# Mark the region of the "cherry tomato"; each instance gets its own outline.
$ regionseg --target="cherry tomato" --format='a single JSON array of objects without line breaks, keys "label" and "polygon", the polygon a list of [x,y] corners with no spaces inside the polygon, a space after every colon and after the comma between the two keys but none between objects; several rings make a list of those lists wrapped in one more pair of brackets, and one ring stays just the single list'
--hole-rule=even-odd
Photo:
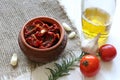
[{"label": "cherry tomato", "polygon": [[83,75],[87,77],[91,77],[94,76],[99,72],[100,68],[100,62],[98,58],[96,56],[92,55],[86,55],[82,57],[80,61],[80,69]]},{"label": "cherry tomato", "polygon": [[102,60],[106,62],[111,61],[114,59],[117,54],[116,48],[112,45],[110,44],[104,44],[106,45],[102,45],[99,49],[99,54]]}]

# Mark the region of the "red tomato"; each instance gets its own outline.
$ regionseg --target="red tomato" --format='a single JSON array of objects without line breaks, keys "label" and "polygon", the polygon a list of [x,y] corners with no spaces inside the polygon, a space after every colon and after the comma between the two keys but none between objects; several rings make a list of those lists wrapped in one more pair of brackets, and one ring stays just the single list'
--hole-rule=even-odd
[{"label": "red tomato", "polygon": [[100,69],[100,62],[98,58],[96,56],[92,55],[86,55],[82,57],[80,61],[80,69],[84,76],[89,77],[95,76],[99,71]]},{"label": "red tomato", "polygon": [[110,44],[106,44],[104,45],[99,48],[99,53],[102,60],[108,62],[106,61],[110,61],[114,59],[117,54],[116,48],[112,45]]}]

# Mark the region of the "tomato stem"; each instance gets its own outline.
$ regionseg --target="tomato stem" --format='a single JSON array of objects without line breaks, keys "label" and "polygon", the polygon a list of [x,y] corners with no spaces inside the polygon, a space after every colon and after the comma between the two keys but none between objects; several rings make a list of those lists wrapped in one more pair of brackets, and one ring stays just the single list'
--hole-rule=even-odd
[{"label": "tomato stem", "polygon": [[88,66],[88,61],[86,60],[82,63],[84,66]]}]

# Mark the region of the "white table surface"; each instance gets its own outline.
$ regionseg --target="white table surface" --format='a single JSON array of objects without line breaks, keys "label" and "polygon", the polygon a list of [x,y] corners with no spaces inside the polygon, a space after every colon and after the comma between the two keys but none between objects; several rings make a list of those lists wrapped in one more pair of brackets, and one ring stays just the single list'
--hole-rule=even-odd
[{"label": "white table surface", "polygon": [[[83,80],[115,80],[120,80],[120,65],[119,67],[120,63],[120,35],[119,37],[120,33],[120,29],[119,31],[120,27],[119,29],[120,25],[120,0],[115,0],[117,1],[116,4],[116,11],[114,17],[113,23],[111,27],[110,33],[107,43],[111,44],[115,46],[117,50],[117,57],[111,62],[101,62],[101,69],[99,73],[94,77],[90,78],[84,78]],[[80,32],[81,33],[81,18],[80,20],[81,14],[81,1],[79,0],[61,0],[61,5],[63,5],[67,14],[73,23],[77,28]],[[81,78],[80,77],[79,75],[78,77],[79,73],[78,71],[78,76],[77,74],[76,76],[72,76],[75,78],[71,79],[69,77],[69,80],[82,80]],[[80,35],[81,38],[81,34]]]},{"label": "white table surface", "polygon": [[[74,70],[70,71],[70,75],[57,79],[60,80],[120,80],[120,66],[119,68],[120,62],[120,48],[119,50],[120,44],[119,46],[120,40],[119,36],[120,34],[119,28],[120,26],[120,0],[117,0],[116,10],[113,22],[111,29],[109,38],[107,43],[109,43],[115,46],[117,50],[117,57],[111,62],[102,62],[101,60],[101,68],[99,73],[95,76],[90,78],[84,77],[82,75],[80,71],[79,67]],[[64,7],[67,14],[73,23],[77,28],[79,32],[81,33],[81,19],[80,20],[81,14],[81,5],[80,7],[81,1],[79,0],[59,0],[62,6]],[[45,72],[45,68],[43,67],[47,66],[51,66],[51,62],[50,64],[47,64],[43,66],[39,67],[34,71],[33,70],[32,76],[30,73],[26,73],[16,78],[15,80],[47,80],[48,75],[47,77],[46,73],[48,72]],[[80,37],[81,37],[81,35],[80,33]],[[32,78],[29,77],[33,76],[32,77]]]}]

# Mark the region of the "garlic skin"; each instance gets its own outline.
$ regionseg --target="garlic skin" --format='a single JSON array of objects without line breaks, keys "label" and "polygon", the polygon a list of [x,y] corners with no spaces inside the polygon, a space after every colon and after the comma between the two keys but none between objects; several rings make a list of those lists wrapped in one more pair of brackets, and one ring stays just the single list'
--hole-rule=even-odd
[{"label": "garlic skin", "polygon": [[12,56],[10,63],[12,66],[16,66],[18,61],[18,58],[16,53],[15,52]]},{"label": "garlic skin", "polygon": [[98,34],[95,38],[91,39],[87,39],[83,41],[82,40],[81,47],[82,51],[88,53],[92,54],[96,54],[98,51],[98,40],[100,36],[100,34]]}]

